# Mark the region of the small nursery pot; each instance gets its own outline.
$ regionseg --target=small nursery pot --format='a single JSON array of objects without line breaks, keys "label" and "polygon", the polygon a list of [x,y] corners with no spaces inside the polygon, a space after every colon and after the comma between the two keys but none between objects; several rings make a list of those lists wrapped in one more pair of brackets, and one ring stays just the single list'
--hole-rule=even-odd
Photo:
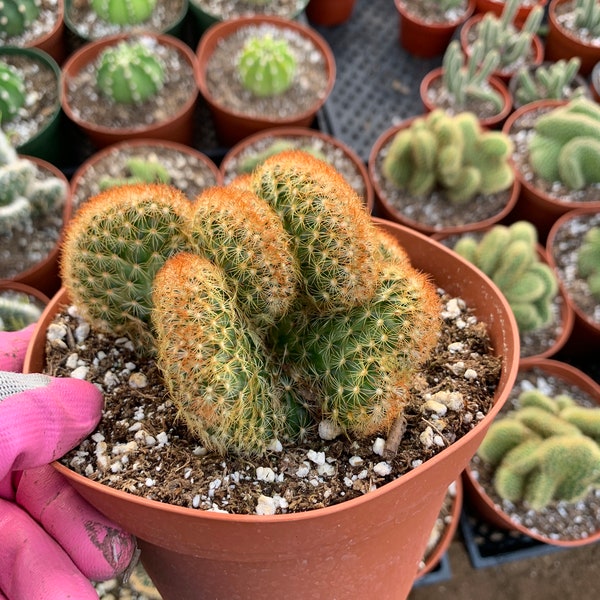
[{"label": "small nursery pot", "polygon": [[[476,5],[475,14],[491,12],[498,16],[502,15],[506,2],[505,0],[475,0]],[[519,27],[523,25],[529,14],[535,5],[538,5],[543,7],[547,4],[548,0],[538,0],[534,3],[525,3],[518,7],[514,20],[514,23]]]},{"label": "small nursery pot", "polygon": [[319,26],[336,26],[342,24],[351,18],[356,0],[309,0],[305,10],[305,13],[310,23]]}]

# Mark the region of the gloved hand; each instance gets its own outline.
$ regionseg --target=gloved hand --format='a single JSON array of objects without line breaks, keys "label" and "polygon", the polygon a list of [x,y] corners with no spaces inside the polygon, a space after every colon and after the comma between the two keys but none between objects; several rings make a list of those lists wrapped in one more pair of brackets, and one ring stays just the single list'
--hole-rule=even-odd
[{"label": "gloved hand", "polygon": [[100,418],[103,401],[100,391],[91,383],[75,379],[55,378],[40,374],[25,375],[21,372],[24,354],[33,326],[17,332],[0,332],[0,600],[54,600],[70,598],[77,600],[98,600],[98,595],[89,580],[99,581],[108,579],[125,570],[132,560],[136,546],[133,538],[89,505],[49,463],[60,457],[74,447],[95,428]]}]

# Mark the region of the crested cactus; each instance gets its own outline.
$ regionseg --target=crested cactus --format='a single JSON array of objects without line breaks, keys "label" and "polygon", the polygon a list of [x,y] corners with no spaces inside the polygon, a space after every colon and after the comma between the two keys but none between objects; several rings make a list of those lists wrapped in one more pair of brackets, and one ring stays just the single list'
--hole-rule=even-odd
[{"label": "crested cactus", "polygon": [[480,241],[471,236],[464,236],[454,245],[454,250],[479,268],[497,284],[509,303],[521,332],[536,330],[548,324],[552,320],[551,304],[558,291],[557,279],[551,268],[539,259],[536,251],[537,233],[533,225],[524,221],[518,221],[510,226],[496,225],[484,235]]},{"label": "crested cactus", "polygon": [[591,36],[595,37],[600,35],[600,6],[596,0],[575,0],[574,14],[575,16],[574,24],[577,28],[587,30]]},{"label": "crested cactus", "polygon": [[164,67],[159,59],[141,42],[129,41],[121,41],[117,45],[108,48],[100,55],[96,81],[97,86],[104,95],[116,102],[121,103],[134,104],[141,103],[152,97],[162,88],[164,80]]},{"label": "crested cactus", "polygon": [[458,40],[454,40],[449,45],[444,55],[442,64],[443,72],[443,85],[454,101],[457,110],[464,111],[469,100],[475,100],[491,103],[497,113],[501,112],[503,105],[503,97],[489,85],[489,79],[495,68],[499,65],[500,57],[497,51],[493,51],[484,56],[484,49],[482,41],[478,41],[474,44],[470,56],[465,56]]},{"label": "crested cactus", "polygon": [[91,5],[93,10],[99,17],[112,24],[117,25],[135,25],[143,22],[149,19],[156,5],[156,0],[91,0]]},{"label": "crested cactus", "polygon": [[535,389],[521,394],[517,402],[518,407],[504,418],[493,423],[478,450],[478,456],[495,468],[494,487],[501,497],[512,502],[523,501],[536,510],[546,507],[553,501],[575,501],[581,498],[592,488],[600,486],[600,408],[589,408],[577,405],[570,397],[552,398]]},{"label": "crested cactus", "polygon": [[584,278],[587,279],[587,283],[591,293],[598,302],[600,302],[600,227],[594,227],[586,232],[583,243],[578,252],[577,265],[579,274]]},{"label": "crested cactus", "polygon": [[0,38],[6,38],[21,35],[35,20],[39,16],[41,4],[41,0],[3,0],[0,4]]},{"label": "crested cactus", "polygon": [[591,184],[600,182],[600,171],[597,167],[600,161],[600,107],[592,100],[581,97],[575,98],[543,115],[537,119],[528,147],[531,166],[537,175],[548,182],[560,181],[570,190],[580,190]]},{"label": "crested cactus", "polygon": [[252,37],[248,39],[240,53],[237,64],[240,77],[244,87],[259,97],[268,97],[283,93],[292,85],[296,69],[296,59],[286,39],[276,39],[270,33],[260,37]]},{"label": "crested cactus", "polygon": [[514,182],[514,174],[508,160],[512,152],[512,143],[506,134],[482,130],[475,115],[468,111],[452,116],[437,108],[426,116],[415,119],[410,127],[399,131],[392,142],[383,164],[383,175],[397,187],[417,196],[428,194],[437,188],[441,190],[449,201],[458,205],[469,203],[478,193],[491,194],[507,189]]},{"label": "crested cactus", "polygon": [[26,293],[9,290],[0,293],[0,331],[17,331],[24,328],[38,320],[42,313],[42,307],[38,304]]},{"label": "crested cactus", "polygon": [[125,185],[145,183],[162,183],[169,184],[171,181],[171,177],[166,168],[156,159],[149,159],[139,156],[131,156],[126,161],[125,166],[130,175],[125,177],[105,177],[100,180],[99,187],[101,191],[120,185]]},{"label": "crested cactus", "polygon": [[0,61],[0,124],[10,120],[15,117],[19,110],[25,103],[25,85],[23,79],[18,71],[10,65]]}]

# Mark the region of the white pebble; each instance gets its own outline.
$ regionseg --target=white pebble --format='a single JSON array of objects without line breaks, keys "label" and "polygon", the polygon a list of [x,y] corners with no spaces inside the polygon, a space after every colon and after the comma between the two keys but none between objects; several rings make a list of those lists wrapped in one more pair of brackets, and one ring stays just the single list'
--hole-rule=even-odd
[{"label": "white pebble", "polygon": [[325,419],[319,422],[318,429],[318,433],[321,439],[326,440],[332,440],[339,436],[342,432],[342,429],[340,427],[330,420]]},{"label": "white pebble", "polygon": [[431,399],[425,402],[422,406],[422,412],[430,412],[435,414],[441,416],[445,415],[448,409],[444,404],[435,400]]},{"label": "white pebble", "polygon": [[77,343],[81,344],[86,340],[89,335],[90,331],[90,325],[86,322],[81,322],[76,328],[74,334]]},{"label": "white pebble", "polygon": [[256,472],[256,476],[257,480],[266,482],[271,483],[275,481],[276,476],[274,471],[269,467],[257,467]]},{"label": "white pebble", "polygon": [[464,349],[464,343],[462,342],[454,342],[448,345],[448,351],[451,353],[462,352]]},{"label": "white pebble", "polygon": [[167,433],[163,431],[157,434],[156,438],[158,442],[160,445],[164,445],[168,443],[169,441],[169,437]]},{"label": "white pebble", "polygon": [[130,377],[128,382],[130,387],[134,389],[142,389],[148,385],[148,381],[146,376],[142,373],[136,372],[137,373],[132,373]]},{"label": "white pebble", "polygon": [[97,443],[105,440],[105,436],[102,434],[98,432],[95,432],[91,437],[93,441]]},{"label": "white pebble", "polygon": [[446,304],[445,309],[442,313],[442,317],[446,319],[447,318],[454,319],[461,315],[461,310],[460,305],[458,299],[454,298],[449,300]]},{"label": "white pebble", "polygon": [[258,515],[271,515],[275,514],[276,510],[276,506],[275,501],[272,497],[265,496],[261,494],[258,499],[257,504],[255,508],[255,513]]},{"label": "white pebble", "polygon": [[57,324],[54,323],[49,325],[46,335],[48,341],[53,342],[62,340],[66,337],[67,333],[67,329],[65,325]]},{"label": "white pebble", "polygon": [[444,405],[449,409],[456,412],[460,411],[464,406],[464,399],[462,393],[455,391],[440,390],[434,394],[433,393],[432,399]]},{"label": "white pebble", "polygon": [[378,475],[382,476],[386,476],[390,474],[392,470],[392,468],[390,464],[384,461],[377,463],[373,468],[374,472]]},{"label": "white pebble", "polygon": [[275,439],[271,441],[267,447],[268,450],[273,452],[277,452],[278,453],[283,451],[283,447],[281,443],[278,439]]},{"label": "white pebble", "polygon": [[363,463],[363,459],[361,457],[357,456],[351,456],[349,460],[349,464],[354,467],[354,466],[358,466],[362,464]]},{"label": "white pebble", "polygon": [[88,373],[89,369],[87,366],[80,366],[71,371],[71,377],[75,378],[76,379],[85,380],[86,377]]},{"label": "white pebble", "polygon": [[419,438],[421,442],[424,446],[428,448],[432,446],[434,442],[434,434],[432,429],[429,425],[420,435]]},{"label": "white pebble", "polygon": [[71,369],[75,369],[77,367],[79,358],[77,353],[71,353],[67,358],[66,363],[65,363],[67,368]]},{"label": "white pebble", "polygon": [[200,504],[200,499],[201,499],[199,494],[197,494],[193,497],[192,502],[193,509],[194,508],[198,508]]},{"label": "white pebble", "polygon": [[304,478],[305,477],[309,474],[310,470],[310,466],[308,463],[304,462],[302,466],[299,467],[296,471],[296,476],[300,478]]},{"label": "white pebble", "polygon": [[146,487],[150,487],[154,486],[156,482],[154,479],[150,478],[146,478],[145,483]]},{"label": "white pebble", "polygon": [[325,464],[325,453],[323,452],[317,452],[311,449],[307,452],[307,456],[309,460],[318,465],[322,465]]},{"label": "white pebble", "polygon": [[334,475],[335,473],[335,467],[331,464],[326,463],[318,466],[317,471],[319,475],[324,476],[330,477]]},{"label": "white pebble", "polygon": [[382,438],[377,438],[374,442],[372,448],[373,452],[379,456],[383,456],[383,454],[385,446],[385,440]]},{"label": "white pebble", "polygon": [[465,379],[472,380],[477,379],[478,376],[476,371],[473,369],[471,369],[470,368],[465,371],[464,376]]},{"label": "white pebble", "polygon": [[103,385],[110,389],[114,387],[119,384],[119,380],[116,374],[110,370],[105,372],[103,379]]}]

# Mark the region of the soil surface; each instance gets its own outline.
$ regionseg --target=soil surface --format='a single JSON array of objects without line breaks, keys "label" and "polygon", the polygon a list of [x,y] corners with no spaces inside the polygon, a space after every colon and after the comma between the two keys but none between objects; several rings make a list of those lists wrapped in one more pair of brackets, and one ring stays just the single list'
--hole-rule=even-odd
[{"label": "soil surface", "polygon": [[459,6],[447,9],[445,9],[440,5],[444,4],[436,0],[424,0],[417,2],[410,0],[404,0],[402,3],[405,7],[407,11],[424,21],[430,23],[451,23],[456,22],[463,18],[469,4],[468,0],[462,0]]},{"label": "soil surface", "polygon": [[196,6],[208,14],[222,20],[230,19],[242,16],[263,14],[285,18],[292,18],[301,12],[307,3],[307,0],[272,0],[267,2],[259,3],[248,0],[190,0],[190,3]]}]

